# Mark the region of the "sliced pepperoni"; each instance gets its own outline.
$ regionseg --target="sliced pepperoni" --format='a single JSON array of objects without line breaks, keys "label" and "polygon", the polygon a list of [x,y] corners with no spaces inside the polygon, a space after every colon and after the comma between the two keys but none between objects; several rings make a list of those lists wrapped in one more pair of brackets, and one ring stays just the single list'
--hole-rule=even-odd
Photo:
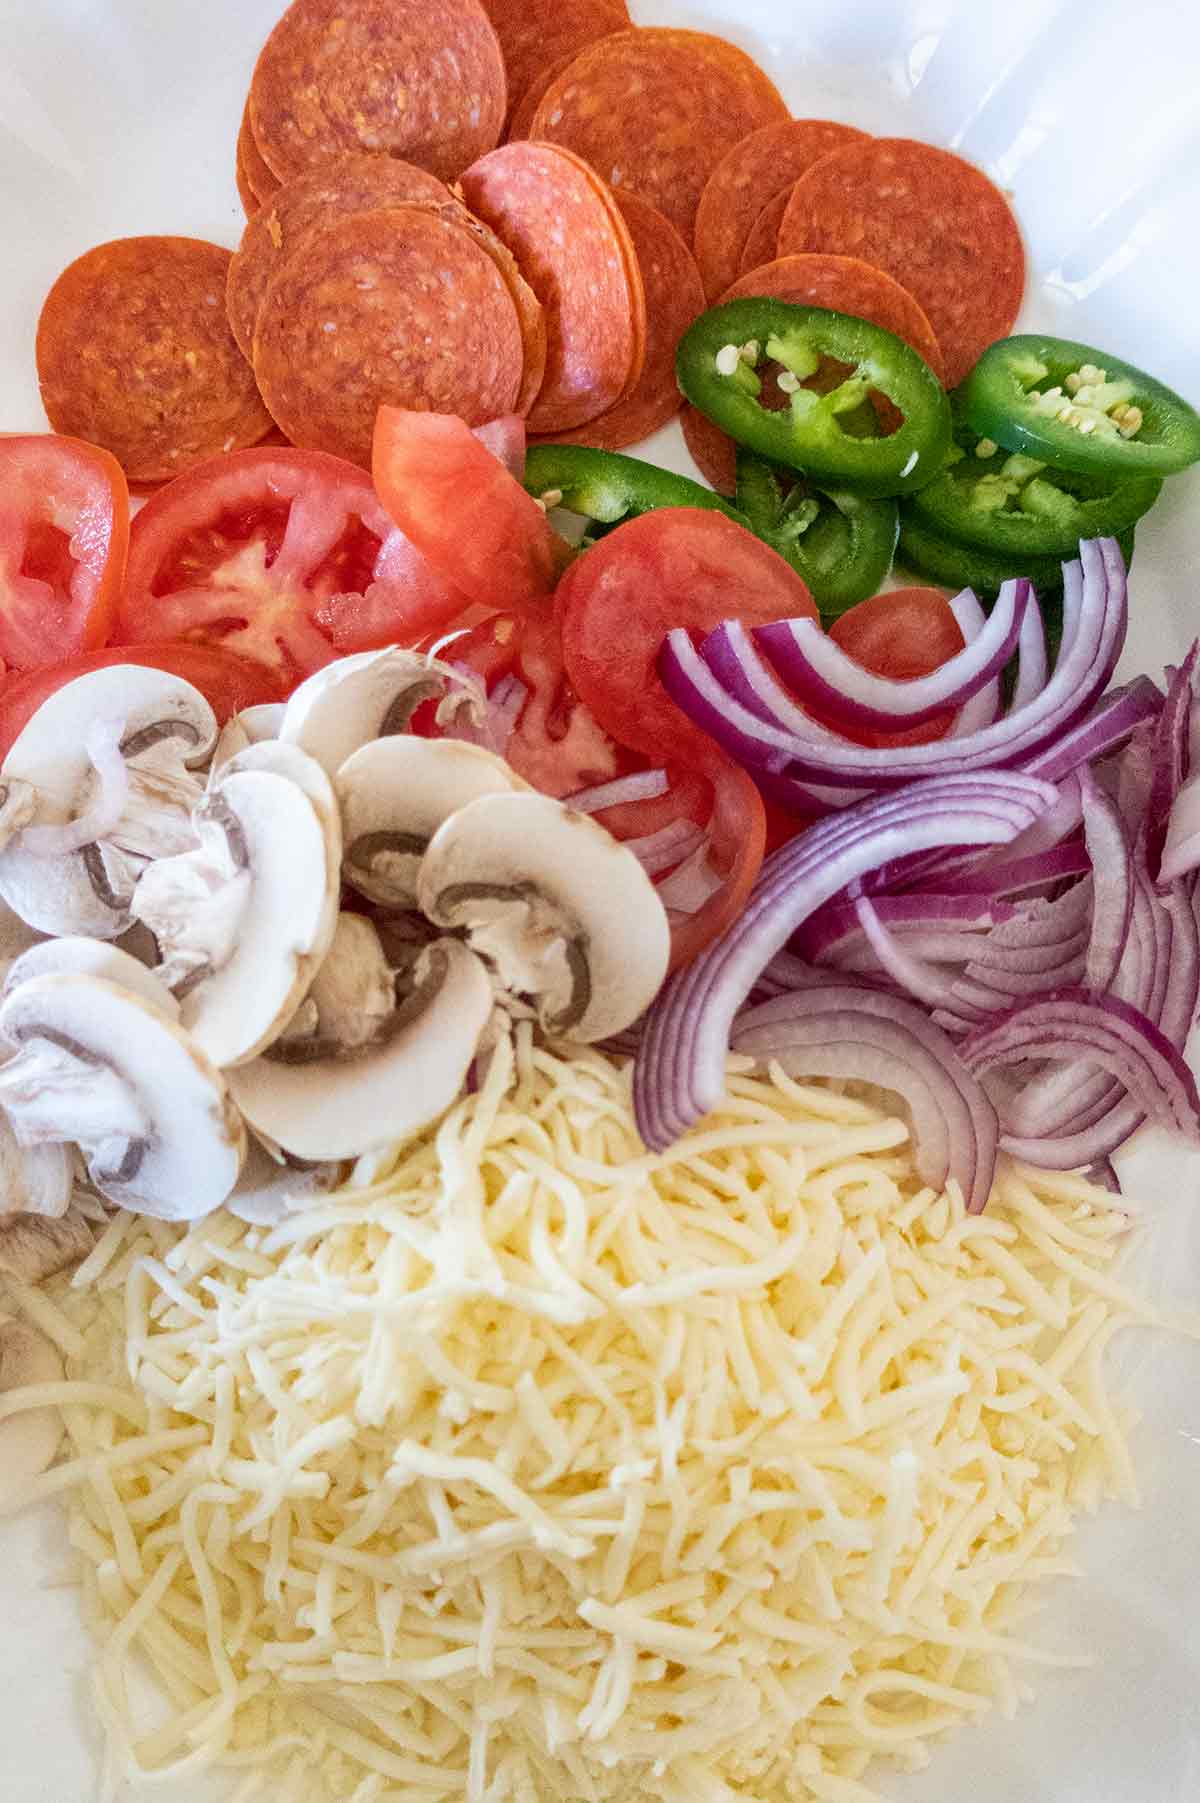
[{"label": "sliced pepperoni", "polygon": [[461,185],[467,204],[508,246],[544,310],[547,333],[546,379],[527,417],[530,432],[555,432],[584,424],[614,405],[640,376],[646,341],[645,299],[632,240],[612,194],[590,169],[561,147],[521,141],[497,149],[464,173]]},{"label": "sliced pepperoni", "polygon": [[790,184],[777,192],[757,216],[744,244],[737,274],[741,276],[776,260],[779,228],[789,203],[794,184]]},{"label": "sliced pepperoni", "polygon": [[482,0],[500,42],[506,68],[510,114],[549,65],[573,59],[582,49],[605,35],[628,28],[631,22],[625,0]]},{"label": "sliced pepperoni", "polygon": [[733,497],[736,487],[736,448],[733,440],[694,406],[687,402],[681,411],[680,422],[685,442],[695,464],[710,486],[723,495]]},{"label": "sliced pepperoni", "polygon": [[227,293],[228,318],[236,340],[248,358],[251,354],[253,334],[261,301],[274,274],[309,232],[329,218],[395,204],[426,201],[451,201],[450,189],[434,175],[396,158],[362,153],[339,158],[275,190],[248,224],[230,266]]},{"label": "sliced pepperoni", "polygon": [[809,254],[781,257],[745,274],[721,296],[722,303],[749,296],[767,296],[795,304],[821,307],[862,318],[906,340],[941,378],[944,363],[939,342],[924,311],[911,294],[876,267],[850,256]]},{"label": "sliced pepperoni", "polygon": [[52,428],[110,449],[134,482],[153,482],[172,477],[214,453],[252,445],[273,425],[226,320],[224,299],[230,253],[218,245],[183,237],[148,236],[115,240],[88,251],[63,271],[44,302],[37,333],[36,360],[43,401]]},{"label": "sliced pepperoni", "polygon": [[279,188],[280,182],[263,158],[253,134],[247,100],[240,124],[236,147],[236,164],[244,206],[247,200],[247,189],[254,204],[246,207],[248,217],[268,200]]},{"label": "sliced pepperoni", "polygon": [[910,139],[880,138],[849,145],[825,157],[797,182],[779,232],[779,252],[848,252],[888,273],[912,294],[928,317],[943,353],[947,386],[957,386],[989,344],[1011,332],[1024,292],[1025,258],[1018,226],[1005,196],[978,168],[952,153]]},{"label": "sliced pepperoni", "polygon": [[253,133],[264,159],[280,180],[286,180],[319,163],[349,151],[374,150],[404,158],[449,181],[499,141],[507,106],[503,59],[495,32],[478,0],[293,0],[261,50],[251,81],[249,105]]},{"label": "sliced pepperoni", "polygon": [[587,444],[608,450],[620,450],[641,441],[673,418],[682,404],[675,374],[675,353],[680,336],[704,308],[704,295],[698,269],[687,245],[663,214],[639,197],[619,190],[615,197],[630,232],[642,272],[648,324],[647,346],[642,372],[633,391],[589,424],[549,437],[555,442]]},{"label": "sliced pepperoni", "polygon": [[665,28],[624,31],[592,43],[545,94],[531,126],[531,136],[568,146],[588,161],[613,186],[629,189],[659,208],[685,237],[689,239],[701,193],[715,166],[737,142],[766,124],[788,118],[788,109],[773,84],[745,52],[721,38],[704,33]]},{"label": "sliced pepperoni", "polygon": [[558,58],[543,68],[534,78],[511,112],[505,138],[510,142],[528,139],[532,136],[531,127],[544,94],[574,62],[579,52],[573,51]]},{"label": "sliced pepperoni", "polygon": [[545,311],[533,289],[525,279],[516,258],[491,227],[474,215],[460,202],[453,199],[436,209],[452,219],[475,240],[493,261],[512,298],[524,346],[523,376],[513,411],[523,417],[528,414],[544,385],[548,353],[548,332]]},{"label": "sliced pepperoni", "polygon": [[[843,146],[863,139],[866,134],[850,126],[827,120],[793,119],[768,124],[736,144],[713,170],[701,196],[694,227],[694,250],[707,295],[714,300],[738,277],[748,236],[767,203],[791,185],[822,157]],[[753,267],[770,257],[757,257]]]},{"label": "sliced pepperoni", "polygon": [[472,425],[513,411],[522,382],[524,345],[512,298],[492,259],[456,222],[427,208],[396,207],[342,216],[310,235],[274,277],[263,300],[254,341],[254,367],[269,410],[294,444],[330,452],[369,466],[375,417],[380,404],[458,415]]}]

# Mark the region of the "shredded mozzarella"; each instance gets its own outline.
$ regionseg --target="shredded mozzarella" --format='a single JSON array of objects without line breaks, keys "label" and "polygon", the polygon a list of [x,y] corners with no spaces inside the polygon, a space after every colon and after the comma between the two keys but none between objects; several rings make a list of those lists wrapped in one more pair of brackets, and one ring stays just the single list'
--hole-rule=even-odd
[{"label": "shredded mozzarella", "polygon": [[[75,1277],[56,1279],[32,1306],[68,1358],[69,1383],[29,1392],[28,1405],[61,1404],[70,1438],[65,1461],[32,1483],[30,1499],[64,1493],[101,1651],[93,1682],[114,1781],[228,1768],[235,1797],[337,1798],[339,1803],[634,1803],[785,1803],[874,1797],[862,1780],[877,1758],[917,1770],[938,1735],[996,1705],[1010,1714],[1028,1693],[1023,1668],[1056,1661],[1019,1637],[1032,1585],[1068,1569],[1062,1553],[1077,1513],[1108,1495],[1137,1500],[1122,1418],[1104,1390],[1102,1352],[1117,1327],[1156,1319],[1111,1275],[1129,1218],[1084,1180],[1005,1164],[983,1217],[918,1185],[901,1123],[857,1096],[732,1064],[724,1109],[664,1157],[647,1156],[633,1128],[627,1067],[596,1052],[557,1055],[521,1028],[496,1051],[487,1080],[432,1132],[374,1165],[370,1184],[319,1197],[271,1230],[219,1215],[186,1230],[120,1217]],[[147,1730],[126,1694],[130,1653],[138,1652],[159,1681],[161,1717]]]}]

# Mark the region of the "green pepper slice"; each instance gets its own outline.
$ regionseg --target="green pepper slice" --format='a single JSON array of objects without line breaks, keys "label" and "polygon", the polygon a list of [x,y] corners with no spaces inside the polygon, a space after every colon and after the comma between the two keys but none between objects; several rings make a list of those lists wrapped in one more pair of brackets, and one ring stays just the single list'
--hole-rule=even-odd
[{"label": "green pepper slice", "polygon": [[[1062,559],[1053,555],[1010,554],[942,537],[920,518],[910,502],[901,506],[897,561],[912,571],[952,590],[971,587],[982,601],[993,600],[1004,582],[1020,575],[1029,578],[1041,597],[1062,590]],[[1127,564],[1132,562],[1134,541],[1133,527],[1116,535]],[[1067,562],[1078,547],[1072,546],[1066,558]]]},{"label": "green pepper slice", "polygon": [[893,500],[865,497],[844,489],[820,489],[785,472],[743,447],[737,454],[737,502],[754,531],[789,561],[808,586],[823,617],[829,622],[858,602],[876,593],[891,567],[898,531],[897,505]]},{"label": "green pepper slice", "polygon": [[967,419],[977,434],[1005,448],[1055,466],[1117,480],[1137,476],[1167,476],[1200,459],[1200,414],[1179,395],[1138,368],[1083,343],[1027,333],[999,341],[985,352],[962,386],[962,400]]},{"label": "green pepper slice", "polygon": [[700,507],[721,512],[738,523],[753,529],[740,511],[712,490],[688,478],[633,457],[583,446],[542,444],[532,446],[527,450],[524,483],[528,492],[551,506],[559,506],[605,526],[663,507]]},{"label": "green pepper slice", "polygon": [[[741,444],[773,462],[801,471],[819,484],[877,497],[911,492],[934,478],[943,463],[952,435],[949,402],[934,373],[905,342],[882,328],[843,313],[749,296],[718,306],[701,315],[684,334],[677,351],[677,378],[686,398]],[[872,395],[883,396],[903,418],[894,432],[860,436],[864,402]],[[776,412],[762,403],[764,365],[783,365],[778,382],[789,403]],[[830,389],[807,386],[829,360],[849,371]]]},{"label": "green pepper slice", "polygon": [[938,535],[1005,556],[1073,556],[1080,539],[1117,535],[1133,525],[1150,509],[1162,489],[1161,479],[1147,474],[1115,479],[1056,468],[1020,452],[1010,452],[968,430],[958,431],[943,473],[908,501],[912,516]]}]

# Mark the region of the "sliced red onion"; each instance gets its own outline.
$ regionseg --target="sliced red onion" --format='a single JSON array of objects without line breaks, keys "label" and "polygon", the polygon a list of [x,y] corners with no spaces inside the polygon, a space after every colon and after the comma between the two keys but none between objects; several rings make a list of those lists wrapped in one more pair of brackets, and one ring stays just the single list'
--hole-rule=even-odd
[{"label": "sliced red onion", "polygon": [[681,864],[707,845],[708,836],[704,828],[690,820],[682,819],[670,823],[658,832],[625,841],[626,849],[632,851],[648,875],[655,876]]},{"label": "sliced red onion", "polygon": [[1035,591],[1031,590],[1029,602],[1023,613],[1018,641],[1017,675],[1009,708],[1009,714],[1015,714],[1031,704],[1045,687],[1049,674],[1045,631],[1042,610]]},{"label": "sliced red onion", "polygon": [[592,814],[621,804],[659,798],[669,790],[669,779],[666,770],[660,768],[637,773],[578,791],[564,798],[566,806],[578,812]]},{"label": "sliced red onion", "polygon": [[993,844],[1011,840],[1054,802],[1055,790],[1015,772],[982,771],[972,775],[943,777],[874,798],[820,821],[769,857],[742,915],[723,936],[667,983],[649,1014],[633,1084],[638,1126],[648,1147],[663,1150],[719,1101],[724,1091],[726,1055],[733,1018],[762,971],[817,908],[883,862],[899,855],[946,845]]},{"label": "sliced red onion", "polygon": [[1092,916],[1084,979],[1088,987],[1102,992],[1109,989],[1117,975],[1127,942],[1133,906],[1134,878],[1131,851],[1120,812],[1115,803],[1100,789],[1090,771],[1085,767],[1080,778],[1085,844],[1092,868]]},{"label": "sliced red onion", "polygon": [[839,981],[815,981],[742,1012],[733,1026],[732,1049],[764,1064],[774,1060],[793,1078],[825,1077],[858,1080],[901,1096],[912,1118],[915,1163],[921,1181],[941,1191],[950,1180],[957,1183],[970,1210],[976,1213],[985,1206],[994,1176],[998,1129],[994,1107],[977,1079],[968,1072],[948,1038],[938,1030],[920,1008],[901,999]]},{"label": "sliced red onion", "polygon": [[966,897],[1011,897],[1056,885],[1064,879],[1089,873],[1091,866],[1082,841],[1073,841],[1024,858],[1002,863],[981,862],[977,869],[951,873],[937,883],[937,888],[948,894]]},{"label": "sliced red onion", "polygon": [[1181,666],[1172,673],[1151,746],[1152,770],[1151,785],[1146,814],[1148,867],[1152,878],[1157,880],[1161,874],[1162,852],[1176,800],[1189,775],[1192,707],[1195,699],[1195,677],[1200,640],[1192,644]]},{"label": "sliced red onion", "polygon": [[1141,676],[1122,688],[1108,692],[1090,714],[1020,765],[1029,773],[1049,781],[1059,781],[1085,764],[1100,758],[1129,738],[1140,724],[1156,719],[1162,705],[1162,695],[1151,679]]},{"label": "sliced red onion", "polygon": [[466,666],[452,665],[461,684],[460,696],[471,700],[470,711],[460,707],[456,711],[450,736],[478,745],[500,757],[505,757],[515,728],[529,694],[527,685],[514,675],[502,677],[488,696],[477,675]]},{"label": "sliced red onion", "polygon": [[1030,592],[1028,583],[1006,582],[978,636],[929,675],[901,682],[873,674],[845,652],[814,620],[794,619],[770,623],[754,629],[753,638],[799,701],[822,715],[852,729],[886,730],[920,724],[961,705],[1000,674],[1014,651]]},{"label": "sliced red onion", "polygon": [[1088,876],[1058,899],[1027,902],[1013,919],[989,933],[954,987],[947,1007],[959,1025],[975,1022],[988,1015],[1011,1008],[1017,999],[1043,994],[1047,988],[1082,981],[1091,928],[1092,879]]},{"label": "sliced red onion", "polygon": [[[1012,916],[1014,910],[1008,903],[984,899],[916,893],[898,896],[872,895],[877,918],[894,934],[938,935],[959,950],[945,955],[967,961],[972,943],[983,931]],[[842,901],[830,904],[817,912],[797,934],[797,946],[811,963],[832,962],[849,947],[863,943],[855,903]]]},{"label": "sliced red onion", "polygon": [[[1087,989],[1058,989],[1024,1004],[967,1037],[958,1048],[965,1064],[978,1075],[1033,1059],[1061,1057],[1065,1049],[1104,1069],[1120,1084],[1138,1113],[1194,1141],[1200,1140],[1200,1100],[1193,1076],[1181,1055],[1146,1015],[1113,996],[1098,996]],[[1104,1122],[1067,1140],[1028,1140],[1005,1132],[1000,1139],[1003,1149],[1050,1169],[1067,1169],[1091,1163],[1112,1153],[1111,1128]]]},{"label": "sliced red onion", "polygon": [[[993,724],[1001,712],[1002,688],[1000,677],[996,675],[965,701],[956,714],[947,733],[946,738],[962,738]],[[970,648],[987,629],[988,619],[973,591],[969,588],[962,591],[949,604],[963,635],[966,647]],[[1023,612],[1028,613],[1030,605],[1027,601]],[[1028,596],[1033,601],[1031,589]]]},{"label": "sliced red onion", "polygon": [[669,913],[694,914],[721,886],[721,879],[710,867],[708,856],[709,848],[709,835],[705,833],[694,850],[680,862],[656,887],[660,898]]},{"label": "sliced red onion", "polygon": [[1165,883],[1173,882],[1200,868],[1200,773],[1188,777],[1177,792],[1170,811],[1159,864],[1159,880]]},{"label": "sliced red onion", "polygon": [[943,974],[914,951],[905,947],[880,918],[870,898],[860,894],[853,903],[856,918],[881,970],[905,993],[932,1008],[945,1007],[951,1002],[955,978]]},{"label": "sliced red onion", "polygon": [[1079,562],[1064,565],[1064,588],[1077,591],[1077,627],[1045,688],[1031,705],[966,738],[898,748],[869,749],[814,735],[811,727],[787,731],[751,711],[734,695],[735,682],[751,685],[764,706],[790,705],[744,632],[729,624],[716,630],[698,655],[687,633],[670,633],[659,664],[665,685],[681,707],[741,762],[804,782],[831,781],[858,787],[891,787],[920,776],[958,774],[1026,762],[1052,745],[1093,706],[1110,678],[1124,640],[1127,615],[1125,567],[1115,539],[1082,542]]},{"label": "sliced red onion", "polygon": [[129,792],[129,772],[120,748],[125,729],[125,720],[96,719],[88,726],[84,743],[95,777],[95,791],[87,807],[73,819],[59,823],[27,826],[19,835],[19,848],[35,857],[58,858],[77,852],[110,836],[116,829],[127,804]]}]

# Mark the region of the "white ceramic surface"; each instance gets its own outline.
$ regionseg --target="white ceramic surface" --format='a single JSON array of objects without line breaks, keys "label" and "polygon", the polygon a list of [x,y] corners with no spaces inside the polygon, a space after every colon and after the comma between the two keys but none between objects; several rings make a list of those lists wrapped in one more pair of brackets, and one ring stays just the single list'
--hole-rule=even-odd
[{"label": "white ceramic surface", "polygon": [[[639,22],[714,26],[753,52],[778,81],[795,111],[926,138],[969,154],[1012,190],[1035,274],[1023,322],[1059,330],[1141,362],[1200,401],[1200,98],[1200,7],[1195,0],[750,0],[633,1]],[[234,244],[242,221],[232,176],[234,138],[254,53],[280,8],[275,0],[0,0],[0,431],[43,427],[31,355],[37,310],[50,281],[81,250],[112,235],[183,231]],[[1126,1335],[1115,1361],[1145,1419],[1135,1444],[1146,1495],[1140,1514],[1110,1508],[1079,1540],[1085,1578],[1055,1591],[1041,1625],[1047,1644],[1094,1654],[1096,1666],[1085,1674],[1036,1674],[1040,1700],[1011,1724],[992,1718],[952,1740],[921,1777],[879,1782],[896,1803],[1177,1803],[1200,1799],[1200,1356],[1195,1347]],[[96,1744],[83,1696],[88,1650],[71,1591],[48,1587],[64,1548],[56,1515],[0,1524],[0,1803],[89,1803],[97,1788]],[[1200,625],[1200,474],[1174,480],[1139,537],[1127,668],[1155,669],[1179,654]],[[1125,1159],[1127,1188],[1148,1198],[1140,1262],[1156,1292],[1200,1299],[1200,1158],[1147,1140]],[[658,460],[690,468],[674,427],[649,447]],[[203,1803],[229,1790],[171,1785],[172,1803]]]}]

